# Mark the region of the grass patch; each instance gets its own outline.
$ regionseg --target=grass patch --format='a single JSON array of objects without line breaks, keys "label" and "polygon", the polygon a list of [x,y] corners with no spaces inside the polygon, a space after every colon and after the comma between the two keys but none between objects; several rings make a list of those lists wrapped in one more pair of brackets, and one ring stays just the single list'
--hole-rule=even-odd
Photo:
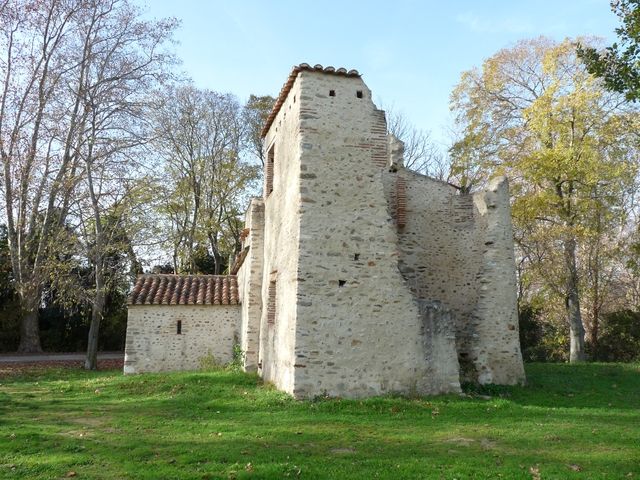
[{"label": "grass patch", "polygon": [[256,376],[230,371],[171,373],[124,377],[119,371],[90,372],[50,369],[0,379],[0,478],[49,479],[53,478],[128,479],[328,478],[341,479],[408,478],[461,479],[556,479],[640,478],[640,365],[613,364],[564,365],[552,364],[527,365],[528,386],[470,388],[465,395],[416,398],[381,397],[364,400],[318,399],[301,403],[260,382]]}]

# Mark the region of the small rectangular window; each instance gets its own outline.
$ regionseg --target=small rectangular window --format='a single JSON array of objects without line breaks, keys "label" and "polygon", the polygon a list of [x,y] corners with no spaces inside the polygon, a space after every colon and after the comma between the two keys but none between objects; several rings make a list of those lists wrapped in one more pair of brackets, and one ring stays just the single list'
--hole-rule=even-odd
[{"label": "small rectangular window", "polygon": [[265,175],[266,180],[265,191],[265,196],[269,196],[273,190],[274,167],[275,165],[275,153],[274,151],[275,145],[272,145],[268,152],[267,161],[265,166],[266,170]]},{"label": "small rectangular window", "polygon": [[269,285],[268,293],[267,314],[267,324],[271,325],[275,324],[276,316],[276,281],[271,281]]},{"label": "small rectangular window", "polygon": [[356,93],[357,98],[363,98],[363,92],[359,90]]},{"label": "small rectangular window", "polygon": [[335,90],[330,90],[329,92],[329,96],[334,97],[335,97],[336,93],[335,95]]},{"label": "small rectangular window", "polygon": [[182,331],[182,322],[181,320],[177,320],[176,327],[176,334],[181,335]]}]

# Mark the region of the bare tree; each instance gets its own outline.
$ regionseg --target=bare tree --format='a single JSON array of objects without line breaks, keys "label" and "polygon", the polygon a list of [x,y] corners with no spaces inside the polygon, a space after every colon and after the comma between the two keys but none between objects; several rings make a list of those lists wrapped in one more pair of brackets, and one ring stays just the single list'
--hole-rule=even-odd
[{"label": "bare tree", "polygon": [[[137,11],[125,0],[50,0],[38,1],[4,0],[0,5],[0,73],[2,84],[0,103],[0,156],[2,163],[2,193],[9,240],[11,261],[22,311],[20,351],[40,351],[38,316],[43,279],[55,276],[55,269],[60,270],[61,248],[69,248],[69,242],[62,241],[67,235],[64,227],[78,198],[80,185],[87,185],[101,168],[96,164],[140,141],[127,130],[140,115],[141,97],[158,77],[158,66],[170,59],[159,48],[174,25],[173,21],[141,22]],[[89,186],[89,195],[93,189],[97,200],[104,192]],[[99,298],[94,309],[101,313]],[[100,229],[99,217],[94,228]]]},{"label": "bare tree", "polygon": [[38,310],[41,294],[41,279],[47,275],[47,260],[56,246],[56,233],[64,224],[70,197],[76,184],[77,164],[76,146],[80,124],[79,101],[61,108],[60,99],[66,97],[69,90],[77,90],[84,72],[75,66],[70,47],[74,19],[81,9],[81,1],[50,0],[39,2],[27,2],[16,0],[5,0],[0,7],[0,74],[2,78],[2,91],[0,99],[0,156],[2,163],[2,193],[7,226],[10,257],[22,313],[19,352],[41,351],[38,324]]},{"label": "bare tree", "polygon": [[449,162],[445,156],[432,139],[429,132],[417,128],[409,122],[404,114],[392,108],[386,108],[387,126],[388,131],[404,143],[404,165],[407,169],[445,181],[447,181],[449,174]]},{"label": "bare tree", "polygon": [[110,281],[115,272],[111,271],[108,254],[115,248],[114,243],[123,241],[122,234],[129,204],[134,197],[136,164],[135,155],[150,137],[151,131],[147,128],[146,119],[150,114],[152,103],[149,93],[165,80],[173,58],[163,50],[162,46],[171,36],[175,23],[171,20],[156,22],[141,21],[139,11],[123,0],[94,0],[85,7],[85,14],[78,22],[78,41],[83,53],[78,65],[87,72],[78,94],[81,99],[83,124],[82,139],[78,154],[83,170],[80,203],[80,216],[91,229],[83,229],[89,263],[92,267],[94,283],[91,301],[92,311],[85,369],[96,369],[99,331]]},{"label": "bare tree", "polygon": [[191,86],[168,90],[166,100],[157,118],[157,149],[166,163],[167,177],[165,183],[166,200],[164,210],[170,221],[171,235],[168,241],[171,245],[175,272],[196,272],[195,251],[205,245],[214,262],[214,274],[222,273],[226,256],[233,253],[238,247],[240,209],[248,188],[258,176],[260,169],[243,161],[241,154],[246,127],[241,106],[233,95],[197,89]]},{"label": "bare tree", "polygon": [[244,120],[246,128],[246,135],[248,148],[252,155],[260,161],[262,167],[264,167],[264,147],[262,135],[262,130],[271,111],[275,103],[275,98],[268,96],[261,96],[251,95],[244,108]]}]

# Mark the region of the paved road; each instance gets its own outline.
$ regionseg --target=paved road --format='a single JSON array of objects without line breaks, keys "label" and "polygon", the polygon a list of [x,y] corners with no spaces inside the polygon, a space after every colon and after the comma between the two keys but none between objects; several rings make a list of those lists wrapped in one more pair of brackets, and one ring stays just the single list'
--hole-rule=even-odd
[{"label": "paved road", "polygon": [[[42,354],[0,354],[0,363],[23,363],[40,362],[63,361],[81,361],[85,359],[85,353],[44,353]],[[107,352],[98,354],[98,360],[120,360],[124,358],[124,353],[120,352]]]}]

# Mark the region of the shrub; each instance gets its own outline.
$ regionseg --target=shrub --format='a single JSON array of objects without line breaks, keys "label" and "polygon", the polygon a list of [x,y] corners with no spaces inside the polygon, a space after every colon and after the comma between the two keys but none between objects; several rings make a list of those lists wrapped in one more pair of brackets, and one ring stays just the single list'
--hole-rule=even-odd
[{"label": "shrub", "polygon": [[541,309],[528,304],[521,307],[519,314],[519,325],[521,349],[524,361],[534,361],[538,362],[543,361],[562,362],[568,360],[568,327],[563,323],[557,323],[548,321],[543,317]]},{"label": "shrub", "polygon": [[237,372],[242,371],[244,364],[245,354],[240,345],[238,344],[234,344],[233,349],[233,360],[227,364],[226,368],[231,371]]},{"label": "shrub", "polygon": [[598,344],[594,356],[595,360],[611,362],[628,362],[640,360],[640,312],[636,312],[629,310],[623,310],[605,315],[602,321],[601,332],[598,340]]},{"label": "shrub", "polygon": [[199,359],[200,370],[205,371],[219,371],[224,369],[224,365],[216,359],[216,357],[209,351],[207,354]]}]

